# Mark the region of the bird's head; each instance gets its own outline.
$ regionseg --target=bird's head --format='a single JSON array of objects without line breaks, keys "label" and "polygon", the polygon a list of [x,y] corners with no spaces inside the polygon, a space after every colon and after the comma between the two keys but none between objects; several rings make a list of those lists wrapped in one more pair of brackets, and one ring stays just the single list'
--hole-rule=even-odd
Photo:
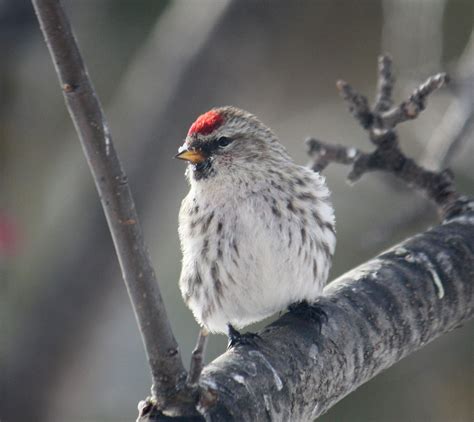
[{"label": "bird's head", "polygon": [[267,164],[289,158],[285,150],[278,142],[272,131],[257,119],[254,115],[234,107],[227,106],[213,109],[198,117],[196,121],[191,125],[184,143],[180,148],[176,157],[189,162],[188,175],[193,181],[199,181],[212,179],[216,181],[220,179],[237,178],[244,174],[255,175],[256,172]]}]

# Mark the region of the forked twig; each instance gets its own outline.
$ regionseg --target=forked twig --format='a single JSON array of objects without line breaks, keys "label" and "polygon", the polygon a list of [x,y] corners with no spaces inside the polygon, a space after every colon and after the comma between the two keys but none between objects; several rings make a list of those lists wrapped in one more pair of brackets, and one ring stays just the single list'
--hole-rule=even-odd
[{"label": "forked twig", "polygon": [[392,173],[410,186],[420,190],[437,205],[442,215],[446,213],[450,205],[454,203],[459,196],[454,189],[452,174],[448,171],[435,172],[427,170],[405,155],[399,145],[396,126],[403,122],[416,118],[425,107],[428,96],[447,82],[447,74],[441,73],[430,77],[414,91],[410,97],[396,107],[392,107],[392,96],[394,80],[391,59],[387,56],[381,56],[379,60],[378,75],[378,90],[374,106],[370,106],[367,98],[353,89],[351,85],[344,81],[337,81],[337,87],[341,95],[348,104],[350,111],[363,128],[368,131],[371,142],[376,146],[375,150],[369,153],[352,148],[341,146],[336,146],[314,139],[306,140],[309,154],[312,158],[312,168],[316,170],[322,170],[331,162],[336,162],[353,166],[347,178],[354,183],[364,174],[371,171],[380,170]]}]

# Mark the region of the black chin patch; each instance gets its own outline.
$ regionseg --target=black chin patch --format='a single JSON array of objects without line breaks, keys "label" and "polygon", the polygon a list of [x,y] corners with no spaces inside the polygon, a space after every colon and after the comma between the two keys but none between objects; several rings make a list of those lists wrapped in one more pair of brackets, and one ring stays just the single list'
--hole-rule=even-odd
[{"label": "black chin patch", "polygon": [[216,173],[212,165],[212,163],[210,159],[209,158],[199,163],[195,164],[192,165],[192,173],[195,180],[201,180],[206,179]]}]

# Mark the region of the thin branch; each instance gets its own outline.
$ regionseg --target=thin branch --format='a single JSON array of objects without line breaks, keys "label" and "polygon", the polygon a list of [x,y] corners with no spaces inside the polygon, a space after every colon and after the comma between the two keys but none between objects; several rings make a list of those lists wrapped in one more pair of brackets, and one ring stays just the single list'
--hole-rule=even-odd
[{"label": "thin branch", "polygon": [[[469,140],[469,135],[474,131],[474,98],[473,94],[474,80],[474,32],[472,32],[471,37],[457,65],[451,86],[454,97],[439,123],[432,132],[431,138],[426,144],[426,150],[419,161],[421,165],[434,171],[440,171],[451,165],[452,160],[463,148]],[[420,200],[416,200],[406,208],[399,211],[392,221],[386,221],[383,228],[377,227],[369,231],[365,239],[366,248],[385,242],[398,232],[414,223],[421,221],[426,215],[432,211],[432,204]]]},{"label": "thin branch", "polygon": [[[337,87],[342,97],[348,104],[350,111],[363,128],[367,130],[371,142],[377,147],[373,152],[367,153],[350,148],[337,147],[338,154],[327,154],[335,149],[328,144],[317,140],[309,140],[309,152],[313,159],[313,168],[324,168],[331,161],[353,165],[348,177],[351,182],[355,182],[364,174],[371,171],[385,171],[393,174],[409,185],[420,190],[439,207],[441,214],[445,214],[451,205],[459,198],[454,188],[452,175],[449,171],[435,172],[424,169],[411,159],[405,156],[399,145],[396,127],[400,123],[416,118],[425,107],[428,96],[447,82],[447,74],[441,73],[431,77],[418,87],[408,99],[396,107],[388,109],[392,102],[391,95],[393,88],[394,79],[391,68],[391,59],[387,56],[380,56],[379,61],[379,67],[378,90],[374,107],[370,107],[367,98],[356,91],[346,81],[337,81]],[[341,160],[341,157],[351,158]]]},{"label": "thin branch", "polygon": [[325,142],[313,138],[309,138],[305,140],[307,147],[307,152],[314,159],[310,165],[313,171],[319,172],[326,168],[331,162],[348,165],[353,164],[363,153],[358,149],[351,147],[346,147],[342,145],[325,143]]},{"label": "thin branch", "polygon": [[393,103],[392,96],[395,79],[392,70],[392,58],[386,55],[379,56],[378,65],[379,76],[378,80],[377,91],[375,103],[373,107],[375,113],[379,113],[384,112],[388,110],[392,107]]},{"label": "thin branch", "polygon": [[191,388],[197,385],[199,380],[200,375],[203,367],[204,361],[205,352],[207,344],[208,338],[208,332],[205,328],[201,328],[199,332],[196,346],[192,353],[192,358],[190,367],[188,375],[187,383]]},{"label": "thin branch", "polygon": [[172,408],[178,400],[177,391],[184,383],[186,375],[181,359],[177,343],[172,333],[158,285],[145,244],[127,179],[115,150],[103,111],[97,95],[93,88],[66,15],[58,0],[32,0],[47,45],[53,60],[64,95],[66,103],[80,140],[98,191],[112,236],[125,283],[134,309],[151,368],[153,383],[153,394],[158,404],[163,408]]},{"label": "thin branch", "polygon": [[409,99],[403,102],[397,107],[391,109],[377,116],[381,120],[376,122],[379,129],[391,129],[403,122],[414,119],[425,109],[428,96],[441,87],[448,81],[447,74],[442,73],[430,77],[416,89],[409,98]]},{"label": "thin branch", "polygon": [[355,119],[359,122],[364,129],[370,129],[373,124],[374,116],[371,109],[367,98],[363,95],[354,90],[351,85],[346,82],[342,80],[337,80],[336,86],[342,98],[347,102],[350,111],[353,115]]}]

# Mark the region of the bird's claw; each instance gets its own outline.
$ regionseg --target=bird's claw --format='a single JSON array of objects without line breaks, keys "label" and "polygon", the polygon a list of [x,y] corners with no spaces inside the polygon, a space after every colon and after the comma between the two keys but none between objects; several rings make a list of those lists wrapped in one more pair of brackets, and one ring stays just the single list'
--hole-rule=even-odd
[{"label": "bird's claw", "polygon": [[328,316],[322,306],[316,303],[311,304],[306,301],[302,301],[295,303],[291,304],[288,308],[289,312],[297,317],[309,320],[314,323],[318,326],[318,330],[321,331],[322,325],[328,322]]},{"label": "bird's claw", "polygon": [[238,331],[230,324],[228,324],[228,341],[227,350],[239,345],[243,345],[257,347],[257,340],[262,340],[260,336],[256,333],[248,332],[242,334]]}]

